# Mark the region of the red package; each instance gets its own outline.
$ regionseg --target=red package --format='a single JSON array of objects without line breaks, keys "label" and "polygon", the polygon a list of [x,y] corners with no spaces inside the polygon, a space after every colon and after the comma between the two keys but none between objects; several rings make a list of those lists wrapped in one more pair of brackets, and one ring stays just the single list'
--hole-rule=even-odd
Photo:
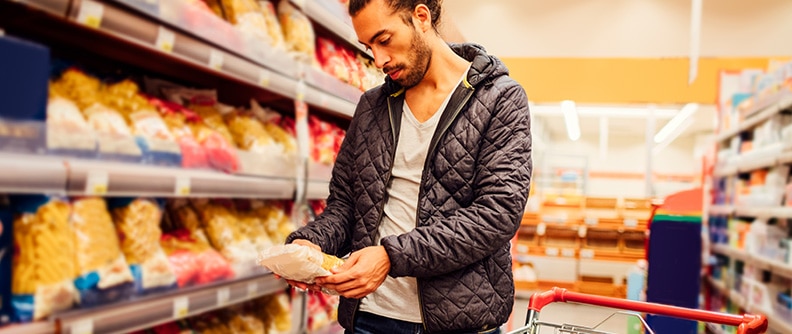
[{"label": "red package", "polygon": [[236,151],[227,140],[218,133],[214,132],[203,137],[201,144],[206,152],[209,163],[213,168],[230,173],[238,171],[240,167],[239,158]]},{"label": "red package", "polygon": [[149,98],[149,102],[159,111],[171,131],[180,147],[182,156],[182,167],[187,168],[209,168],[209,162],[205,149],[199,144],[188,125],[189,122],[200,122],[200,117],[193,112],[188,110],[180,105],[175,103],[154,98]]},{"label": "red package", "polygon": [[180,229],[163,235],[161,239],[162,246],[166,253],[173,270],[177,277],[178,286],[181,287],[212,282],[225,279],[229,279],[234,277],[234,273],[229,262],[208,244],[197,240],[193,238],[188,230],[184,229]]}]

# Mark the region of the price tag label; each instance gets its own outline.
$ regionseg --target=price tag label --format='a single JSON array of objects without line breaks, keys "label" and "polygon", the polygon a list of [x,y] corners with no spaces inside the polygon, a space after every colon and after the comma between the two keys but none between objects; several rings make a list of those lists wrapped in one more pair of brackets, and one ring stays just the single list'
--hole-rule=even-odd
[{"label": "price tag label", "polygon": [[108,187],[109,177],[107,171],[90,171],[87,176],[85,193],[89,195],[104,195],[108,192]]},{"label": "price tag label", "polygon": [[159,26],[158,33],[156,41],[156,47],[161,50],[167,53],[171,53],[173,51],[175,40],[175,34],[171,31],[167,29],[162,26]]},{"label": "price tag label", "polygon": [[187,316],[189,312],[189,301],[188,297],[179,297],[174,300],[174,308],[173,313],[174,319],[179,319],[183,318]]},{"label": "price tag label", "polygon": [[217,296],[218,306],[222,307],[227,305],[229,304],[230,296],[230,289],[227,287],[223,287],[225,288],[220,288],[217,292]]},{"label": "price tag label", "polygon": [[564,248],[566,249],[562,249],[561,253],[563,257],[574,257],[575,255],[575,250],[573,249]]},{"label": "price tag label", "polygon": [[638,226],[638,222],[637,219],[629,218],[625,219],[624,220],[624,226],[626,227],[633,228]]},{"label": "price tag label", "polygon": [[185,176],[176,177],[175,191],[175,195],[180,196],[189,196],[191,192],[191,179]]},{"label": "price tag label", "polygon": [[77,19],[78,22],[84,25],[94,28],[99,28],[101,24],[102,19],[104,10],[104,6],[100,3],[92,0],[83,0],[80,7]]},{"label": "price tag label", "polygon": [[71,325],[71,329],[70,334],[94,334],[94,324],[93,320],[89,318],[90,319],[84,319],[76,321]]},{"label": "price tag label", "polygon": [[559,254],[559,249],[557,248],[547,248],[546,251],[546,255],[549,256],[558,256]]},{"label": "price tag label", "polygon": [[259,287],[257,282],[249,282],[247,286],[247,297],[249,298],[253,298],[257,296],[258,294]]},{"label": "price tag label", "polygon": [[270,86],[271,80],[271,72],[265,69],[260,69],[259,71],[258,80],[258,84],[262,87],[267,88]]},{"label": "price tag label", "polygon": [[215,49],[211,49],[210,52],[209,63],[209,67],[218,71],[222,69],[224,61],[224,58],[223,53]]},{"label": "price tag label", "polygon": [[581,258],[588,259],[593,259],[595,254],[594,255],[594,250],[588,249],[582,249],[580,252],[580,254]]}]

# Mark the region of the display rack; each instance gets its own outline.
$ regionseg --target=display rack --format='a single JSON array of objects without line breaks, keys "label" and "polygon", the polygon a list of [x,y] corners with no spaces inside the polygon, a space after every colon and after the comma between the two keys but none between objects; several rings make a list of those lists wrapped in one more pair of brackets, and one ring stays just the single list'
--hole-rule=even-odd
[{"label": "display rack", "polygon": [[77,309],[54,315],[48,321],[0,328],[0,334],[13,334],[20,333],[33,334],[58,333],[69,334],[92,333],[125,333],[147,328],[159,324],[192,316],[275,293],[286,288],[285,282],[275,278],[271,273],[227,282],[219,282],[191,288],[180,289],[169,293],[162,293],[147,297],[142,297],[132,301],[104,306],[94,309]]},{"label": "display rack", "polygon": [[718,292],[722,296],[726,297],[734,304],[748,313],[765,314],[768,320],[768,325],[771,330],[781,333],[792,333],[792,324],[786,322],[772,313],[757,307],[748,302],[744,296],[737,291],[727,288],[724,282],[708,277],[706,279],[707,284]]},{"label": "display rack", "polygon": [[[298,62],[285,52],[247,41],[232,26],[218,18],[189,10],[185,1],[91,0],[0,0],[0,26],[7,34],[53,46],[66,56],[71,52],[87,59],[108,59],[168,78],[204,87],[235,87],[218,93],[221,101],[237,105],[247,104],[251,98],[282,110],[292,110],[294,101],[302,99],[309,105],[311,111],[345,121],[351,118],[362,92],[319,69]],[[286,164],[267,169],[267,173],[251,175],[229,174],[217,171],[185,169],[172,167],[3,152],[0,156],[0,193],[157,197],[200,197],[290,199],[295,196],[296,178],[293,166]],[[17,333],[106,333],[129,332],[250,300],[284,290],[287,284],[270,274],[183,289],[90,309],[77,309],[53,315],[43,321],[0,328],[0,334]],[[335,2],[312,0],[293,0],[313,22],[367,56],[372,57],[357,40],[344,7]],[[329,183],[332,166],[312,164],[308,168],[307,199],[325,199],[329,194]],[[341,327],[335,322],[319,333],[339,333]],[[303,312],[302,296],[298,295],[292,305]]]},{"label": "display rack", "polygon": [[711,247],[711,251],[714,253],[723,255],[733,259],[748,263],[760,269],[768,271],[780,276],[792,279],[792,265],[775,260],[767,258],[761,255],[751,254],[744,251],[733,248],[726,245],[716,244]]},{"label": "display rack", "polygon": [[728,140],[737,135],[758,125],[784,110],[792,108],[792,93],[786,91],[782,91],[762,101],[745,113],[745,119],[739,125],[716,136],[716,140],[720,142]]}]

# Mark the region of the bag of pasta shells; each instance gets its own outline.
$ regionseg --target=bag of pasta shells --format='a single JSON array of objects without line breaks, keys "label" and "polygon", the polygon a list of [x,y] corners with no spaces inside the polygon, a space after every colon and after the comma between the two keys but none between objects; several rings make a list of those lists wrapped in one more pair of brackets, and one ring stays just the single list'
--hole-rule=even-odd
[{"label": "bag of pasta shells", "polygon": [[119,237],[121,248],[126,258],[135,281],[135,290],[137,294],[144,294],[166,290],[177,287],[175,274],[171,268],[167,257],[160,244],[162,233],[160,226],[162,215],[162,210],[159,204],[153,200],[142,198],[120,198],[111,200],[112,215]]},{"label": "bag of pasta shells", "polygon": [[12,261],[12,275],[11,279],[12,301],[16,321],[25,322],[42,319],[53,313],[71,308],[77,298],[73,280],[76,274],[74,233],[69,223],[69,216],[71,212],[71,206],[66,200],[54,197],[40,196],[12,196],[11,201],[13,207],[16,211],[13,226],[14,249]]},{"label": "bag of pasta shells", "polygon": [[216,200],[203,202],[198,201],[193,205],[199,214],[202,224],[211,243],[232,265],[237,277],[244,277],[249,276],[255,273],[257,268],[256,263],[256,251],[255,247],[245,235],[241,233],[236,212],[233,205],[230,201]]},{"label": "bag of pasta shells", "polygon": [[133,295],[134,281],[125,257],[121,250],[118,237],[107,204],[103,198],[95,197],[73,199],[73,210],[70,219],[70,223],[74,232],[74,240],[76,247],[76,264],[78,276],[74,281],[80,295],[80,306],[95,306],[125,299]]}]

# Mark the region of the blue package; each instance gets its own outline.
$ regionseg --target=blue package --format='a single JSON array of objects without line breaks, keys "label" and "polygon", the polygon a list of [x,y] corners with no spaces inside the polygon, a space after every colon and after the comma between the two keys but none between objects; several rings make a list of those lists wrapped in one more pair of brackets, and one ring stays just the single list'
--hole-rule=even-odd
[{"label": "blue package", "polygon": [[12,269],[11,265],[13,253],[13,215],[9,206],[0,203],[0,326],[10,322],[13,316],[11,285]]},{"label": "blue package", "polygon": [[48,82],[50,66],[50,52],[48,48],[42,45],[8,36],[0,37],[0,101],[3,101],[3,107],[0,111],[0,117],[7,119],[22,120],[37,120],[42,121],[46,120],[46,107],[48,92]]}]

